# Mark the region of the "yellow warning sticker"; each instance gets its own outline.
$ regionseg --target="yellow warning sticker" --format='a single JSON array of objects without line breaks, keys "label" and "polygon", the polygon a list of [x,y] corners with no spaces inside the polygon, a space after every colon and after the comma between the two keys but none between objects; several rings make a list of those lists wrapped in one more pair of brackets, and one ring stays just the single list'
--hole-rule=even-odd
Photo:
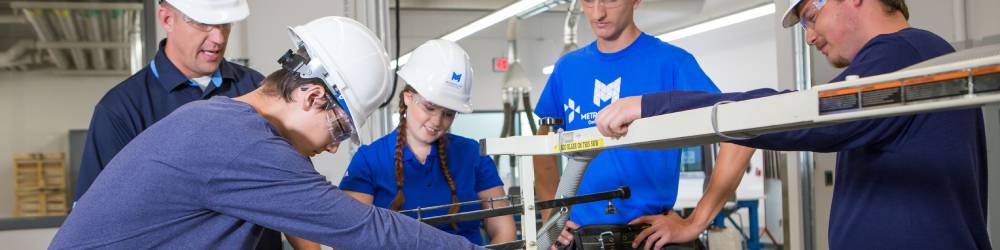
[{"label": "yellow warning sticker", "polygon": [[604,146],[603,140],[604,139],[600,138],[598,139],[569,142],[558,145],[557,151],[562,152],[568,152],[586,150],[598,148]]}]

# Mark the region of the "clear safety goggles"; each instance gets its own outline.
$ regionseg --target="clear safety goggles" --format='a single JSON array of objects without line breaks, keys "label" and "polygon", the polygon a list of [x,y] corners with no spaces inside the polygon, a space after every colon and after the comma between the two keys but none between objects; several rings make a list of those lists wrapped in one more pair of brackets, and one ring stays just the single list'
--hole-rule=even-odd
[{"label": "clear safety goggles", "polygon": [[816,17],[817,17],[820,11],[825,4],[826,0],[814,0],[809,4],[800,6],[805,9],[799,19],[799,23],[801,24],[803,28],[809,29],[813,29],[815,26]]},{"label": "clear safety goggles", "polygon": [[624,0],[584,0],[581,2],[584,7],[588,7],[588,8],[596,6],[597,4],[601,4],[602,5],[606,8],[615,8],[620,6],[626,1]]},{"label": "clear safety goggles", "polygon": [[325,109],[327,112],[327,120],[329,124],[329,131],[332,140],[331,144],[341,142],[353,137],[356,133],[353,122],[341,99],[336,98],[329,90],[326,97],[327,101]]},{"label": "clear safety goggles", "polygon": [[221,31],[226,31],[231,29],[231,23],[219,24],[205,24],[197,21],[184,14],[179,11],[176,12],[181,15],[183,20],[197,30],[204,32],[209,32],[213,30],[213,29],[217,29]]},{"label": "clear safety goggles", "polygon": [[426,100],[425,98],[418,94],[414,94],[413,97],[415,102],[417,106],[421,107],[423,111],[431,116],[443,116],[448,118],[455,117],[457,112],[453,110],[434,104]]}]

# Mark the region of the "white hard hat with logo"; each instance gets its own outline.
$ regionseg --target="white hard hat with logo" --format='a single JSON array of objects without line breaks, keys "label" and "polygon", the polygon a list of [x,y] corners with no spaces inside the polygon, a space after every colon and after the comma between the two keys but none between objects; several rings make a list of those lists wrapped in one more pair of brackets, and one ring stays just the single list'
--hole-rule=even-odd
[{"label": "white hard hat with logo", "polygon": [[398,75],[430,102],[455,111],[465,113],[472,112],[471,97],[470,99],[473,73],[467,52],[454,42],[446,40],[437,39],[426,42],[413,51],[412,55],[404,66],[399,70]]},{"label": "white hard hat with logo", "polygon": [[[309,57],[298,61],[286,59],[294,56],[291,51],[279,60],[285,68],[291,68],[303,78],[317,78],[322,79],[332,94],[349,115],[354,131],[363,126],[366,120],[391,93],[389,62],[388,56],[381,43],[371,30],[354,20],[346,17],[329,16],[317,19],[301,26],[289,27],[291,37],[296,48],[304,48]],[[359,142],[356,133],[351,136],[355,143]]]},{"label": "white hard hat with logo", "polygon": [[240,21],[246,18],[249,14],[249,8],[246,0],[166,0],[166,2],[195,21],[209,25],[232,23]]}]

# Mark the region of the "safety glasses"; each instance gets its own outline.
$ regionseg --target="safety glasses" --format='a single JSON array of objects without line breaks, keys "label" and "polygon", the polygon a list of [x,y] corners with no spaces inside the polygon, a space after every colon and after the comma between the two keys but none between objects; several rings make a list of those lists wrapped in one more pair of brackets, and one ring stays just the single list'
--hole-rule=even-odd
[{"label": "safety glasses", "polygon": [[598,4],[602,5],[606,8],[615,8],[620,6],[627,0],[584,0],[581,2],[584,7],[589,7],[587,8],[593,7]]},{"label": "safety glasses", "polygon": [[231,25],[230,23],[220,24],[205,24],[192,19],[185,14],[181,13],[182,12],[177,11],[185,22],[191,25],[195,29],[199,31],[205,32],[209,32],[213,30],[213,29],[217,29],[221,31],[226,31],[230,29]]},{"label": "safety glasses", "polygon": [[826,0],[814,0],[809,4],[800,6],[806,10],[801,13],[803,13],[800,17],[799,21],[803,28],[812,29],[815,27],[815,23],[817,16],[822,8],[825,4]]},{"label": "safety glasses", "polygon": [[432,116],[442,116],[450,118],[455,116],[457,112],[453,110],[431,103],[424,98],[418,94],[413,94],[413,97],[416,104],[423,109],[424,112]]},{"label": "safety glasses", "polygon": [[353,137],[356,133],[353,123],[341,99],[336,98],[336,97],[328,92],[326,96],[327,101],[325,108],[327,115],[327,120],[329,124],[329,131],[332,140],[331,144],[338,143]]}]

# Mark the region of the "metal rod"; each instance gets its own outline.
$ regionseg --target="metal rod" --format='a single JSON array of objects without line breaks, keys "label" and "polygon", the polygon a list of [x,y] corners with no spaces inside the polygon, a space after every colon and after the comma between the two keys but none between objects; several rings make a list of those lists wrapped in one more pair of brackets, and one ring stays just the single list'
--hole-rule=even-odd
[{"label": "metal rod", "polygon": [[419,207],[414,209],[398,211],[401,213],[409,213],[413,212],[431,210],[436,209],[449,208],[453,206],[461,206],[480,203],[487,202],[491,203],[497,201],[502,201],[500,200],[506,201],[511,200],[512,197],[520,197],[509,195],[504,196],[492,197],[486,200],[476,200],[457,203],[451,204],[446,204],[434,206],[426,207]]},{"label": "metal rod", "polygon": [[[423,218],[421,221],[425,223],[434,225],[439,224],[446,224],[472,220],[478,220],[487,218],[514,214],[518,214],[523,208],[521,204],[500,208],[486,209],[446,215]],[[537,210],[569,206],[576,204],[615,199],[626,199],[630,197],[630,189],[626,186],[622,186],[615,190],[585,195],[536,202],[534,209]]]},{"label": "metal rod", "polygon": [[[814,166],[813,157],[813,153],[809,152],[799,152],[799,171],[798,171],[800,187],[801,206],[803,245],[806,249],[813,249],[815,246],[814,239],[813,220],[812,184],[811,179]],[[806,35],[804,30],[800,28],[794,28],[795,65],[795,76],[796,88],[799,90],[807,90],[812,88],[812,72],[810,51],[809,46],[806,41]]]}]

